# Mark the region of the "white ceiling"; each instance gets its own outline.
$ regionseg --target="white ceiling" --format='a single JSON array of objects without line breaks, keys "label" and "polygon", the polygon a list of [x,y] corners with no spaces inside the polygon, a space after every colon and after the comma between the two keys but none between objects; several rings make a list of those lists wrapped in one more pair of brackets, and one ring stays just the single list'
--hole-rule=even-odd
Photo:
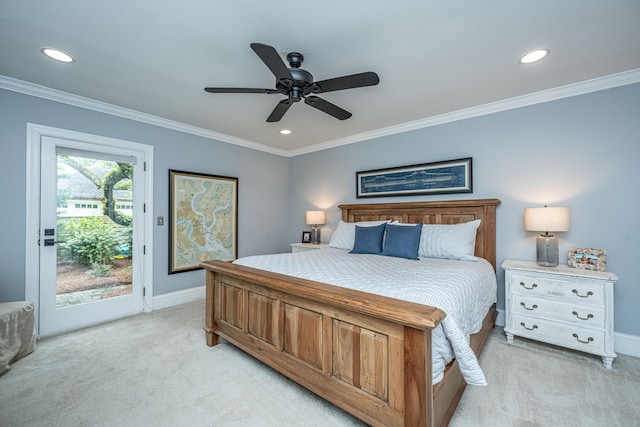
[{"label": "white ceiling", "polygon": [[[289,1],[277,0],[215,1],[207,0],[101,1],[1,0],[0,5],[0,75],[152,115],[222,135],[223,139],[262,146],[286,153],[397,128],[437,116],[640,68],[640,0],[486,0],[425,0],[383,1],[357,0]],[[266,123],[266,118],[283,95],[249,94],[207,94],[204,86],[274,88],[275,78],[249,46],[253,41],[271,45],[284,55],[295,50],[305,55],[302,67],[313,74],[316,81],[366,71],[375,71],[381,79],[378,86],[321,94],[323,98],[353,113],[351,118],[342,122],[302,103],[294,105],[279,123]],[[518,65],[520,55],[538,46],[551,49],[551,54],[538,64]],[[42,47],[56,47],[74,56],[75,62],[67,65],[50,60],[39,52]],[[292,129],[292,135],[279,135],[281,128]]]}]

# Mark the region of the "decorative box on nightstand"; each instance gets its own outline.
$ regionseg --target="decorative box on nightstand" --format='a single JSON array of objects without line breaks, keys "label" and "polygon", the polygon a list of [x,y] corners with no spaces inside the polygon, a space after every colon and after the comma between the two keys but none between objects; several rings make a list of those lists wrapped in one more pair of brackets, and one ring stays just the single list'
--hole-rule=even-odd
[{"label": "decorative box on nightstand", "polygon": [[614,350],[614,339],[613,335],[614,315],[613,285],[619,278],[611,272],[601,272],[571,268],[565,265],[554,267],[542,267],[533,262],[507,260],[501,265],[505,272],[505,282],[506,314],[505,331],[508,342],[512,342],[516,335],[601,356],[605,367],[611,370],[613,359],[617,356]]},{"label": "decorative box on nightstand", "polygon": [[301,252],[319,249],[325,248],[329,245],[325,243],[316,244],[306,243],[292,243],[291,245],[291,249],[292,253]]}]

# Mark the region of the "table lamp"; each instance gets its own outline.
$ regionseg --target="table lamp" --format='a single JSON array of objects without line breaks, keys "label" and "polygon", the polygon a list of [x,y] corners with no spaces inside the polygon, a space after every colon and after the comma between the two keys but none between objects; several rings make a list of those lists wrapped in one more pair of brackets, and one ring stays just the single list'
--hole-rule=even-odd
[{"label": "table lamp", "polygon": [[306,211],[306,225],[312,225],[311,238],[311,244],[320,244],[320,229],[319,225],[325,224],[325,211]]},{"label": "table lamp", "polygon": [[557,267],[559,258],[558,253],[558,240],[553,234],[549,234],[549,231],[556,232],[564,232],[569,230],[570,218],[569,207],[544,207],[540,208],[525,208],[524,215],[524,220],[525,230],[530,231],[544,231],[545,233],[538,236],[536,242],[537,264],[541,266],[550,267]]}]

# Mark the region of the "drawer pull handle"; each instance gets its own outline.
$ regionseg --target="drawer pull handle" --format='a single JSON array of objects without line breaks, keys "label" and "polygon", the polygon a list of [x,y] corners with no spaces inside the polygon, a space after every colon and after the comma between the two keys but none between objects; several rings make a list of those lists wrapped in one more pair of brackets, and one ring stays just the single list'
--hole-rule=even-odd
[{"label": "drawer pull handle", "polygon": [[[538,326],[534,324],[532,328],[527,327],[524,322],[521,322],[520,325],[522,326],[526,329],[532,331],[538,328]],[[574,335],[575,337],[575,334]]]},{"label": "drawer pull handle", "polygon": [[573,311],[572,314],[576,316],[578,319],[583,320],[588,320],[594,317],[593,314],[588,314],[586,318],[585,317],[581,317],[576,311]]},{"label": "drawer pull handle", "polygon": [[527,287],[525,283],[521,281],[520,284],[524,289],[531,290],[537,287],[538,285],[534,283],[531,287]]},{"label": "drawer pull handle", "polygon": [[579,297],[584,298],[588,298],[588,297],[593,295],[593,293],[592,291],[588,291],[586,295],[580,295],[576,289],[574,289],[571,291]]},{"label": "drawer pull handle", "polygon": [[577,334],[575,333],[574,332],[573,336],[577,341],[582,343],[587,344],[593,341],[594,339],[591,337],[587,337],[589,338],[585,341],[581,340]]},{"label": "drawer pull handle", "polygon": [[[531,308],[526,307],[526,306],[525,302],[522,302],[519,304],[527,310],[532,311],[538,308],[539,307],[535,304],[533,304]],[[574,313],[575,315],[575,312]]]}]

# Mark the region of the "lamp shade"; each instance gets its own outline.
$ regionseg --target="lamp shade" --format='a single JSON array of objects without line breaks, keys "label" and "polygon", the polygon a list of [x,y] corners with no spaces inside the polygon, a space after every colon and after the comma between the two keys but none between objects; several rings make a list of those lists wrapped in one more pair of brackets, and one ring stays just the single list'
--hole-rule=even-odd
[{"label": "lamp shade", "polygon": [[569,230],[570,220],[570,212],[568,207],[545,207],[547,206],[539,208],[525,208],[524,215],[524,220],[525,230],[530,231],[539,231],[564,232]]},{"label": "lamp shade", "polygon": [[323,211],[306,211],[306,224],[311,225],[320,225],[325,224],[325,212]]}]

